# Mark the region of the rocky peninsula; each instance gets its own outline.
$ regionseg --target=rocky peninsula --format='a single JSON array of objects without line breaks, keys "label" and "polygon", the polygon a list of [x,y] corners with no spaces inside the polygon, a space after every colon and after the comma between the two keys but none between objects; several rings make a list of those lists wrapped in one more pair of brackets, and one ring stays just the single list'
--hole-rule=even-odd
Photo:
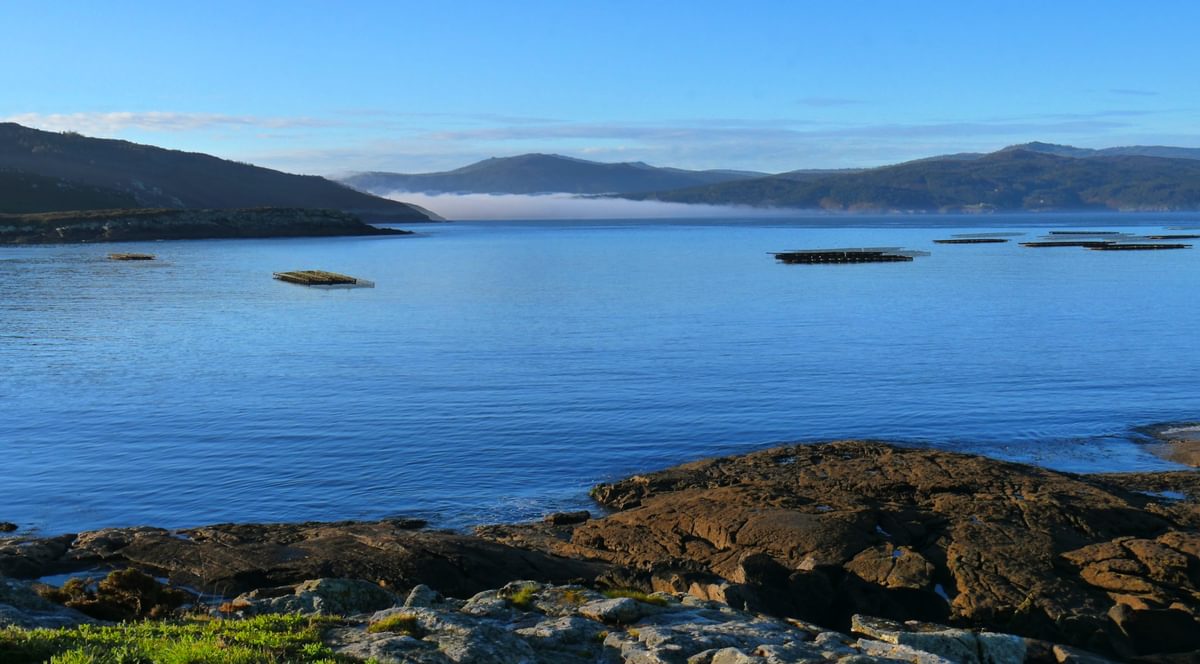
[{"label": "rocky peninsula", "polygon": [[[228,614],[249,615],[275,611],[359,616],[324,632],[325,645],[343,654],[400,662],[1035,662],[1194,662],[1200,660],[1200,476],[1194,471],[1128,474],[1076,475],[976,456],[865,441],[785,446],[738,456],[706,460],[598,486],[592,496],[613,513],[595,520],[585,513],[551,515],[542,523],[480,527],[475,535],[427,530],[420,521],[220,525],[176,531],[148,527],[110,529],[45,538],[12,535],[0,541],[0,575],[10,578],[10,596],[46,575],[131,568],[222,597]],[[330,582],[355,584],[376,601],[352,606],[317,597]],[[39,624],[33,615],[0,597],[0,623]],[[404,629],[370,631],[370,625],[403,614]],[[472,639],[507,650],[461,645]]]},{"label": "rocky peninsula", "polygon": [[81,243],[197,239],[309,237],[384,235],[408,235],[410,231],[381,228],[364,223],[358,216],[340,211],[324,209],[267,207],[236,209],[127,209],[19,214],[0,214],[0,244]]}]

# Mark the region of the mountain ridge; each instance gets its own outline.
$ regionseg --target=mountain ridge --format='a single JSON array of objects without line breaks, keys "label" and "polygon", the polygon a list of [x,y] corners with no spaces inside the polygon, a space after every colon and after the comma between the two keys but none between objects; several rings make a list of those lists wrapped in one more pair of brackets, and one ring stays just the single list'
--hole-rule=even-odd
[{"label": "mountain ridge", "polygon": [[955,156],[925,159],[800,181],[774,176],[677,190],[620,196],[628,199],[698,204],[850,211],[959,212],[1034,210],[1078,210],[1091,209],[1161,211],[1200,209],[1200,160],[1136,155],[1096,155],[1083,158],[1064,156],[1013,146],[969,160]]},{"label": "mountain ridge", "polygon": [[529,153],[508,157],[492,157],[449,171],[410,174],[379,171],[357,173],[340,179],[342,183],[360,190],[381,194],[401,192],[426,193],[536,194],[551,193],[592,194],[631,193],[670,189],[765,176],[765,173],[727,170],[693,170],[652,166],[643,162],[599,162],[561,155],[542,153]]},{"label": "mountain ridge", "polygon": [[203,153],[174,150],[116,139],[94,138],[70,132],[60,133],[43,131],[8,122],[0,124],[0,172],[23,175],[8,178],[13,198],[0,201],[0,212],[37,212],[69,209],[69,202],[49,202],[50,209],[34,209],[22,202],[39,198],[35,178],[51,178],[71,187],[94,188],[99,198],[127,196],[139,208],[233,209],[263,207],[331,209],[380,220],[427,221],[431,218],[417,207],[360,192],[323,177],[292,174],[225,159]]}]

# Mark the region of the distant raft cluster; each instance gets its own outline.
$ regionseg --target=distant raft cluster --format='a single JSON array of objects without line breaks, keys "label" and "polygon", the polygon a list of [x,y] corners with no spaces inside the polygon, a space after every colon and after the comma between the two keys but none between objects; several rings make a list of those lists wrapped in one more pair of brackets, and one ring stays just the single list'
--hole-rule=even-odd
[{"label": "distant raft cluster", "polygon": [[[1057,247],[1079,247],[1100,251],[1133,251],[1187,249],[1193,245],[1172,241],[1188,239],[1200,239],[1200,234],[1179,233],[1169,234],[1139,235],[1115,231],[1069,230],[1053,231],[1037,240],[1021,242],[1020,246],[1034,248]],[[770,252],[778,262],[786,264],[833,264],[911,262],[915,256],[928,256],[929,252],[902,249],[898,247],[877,247],[871,248],[804,249]],[[953,245],[986,244],[1008,243],[1011,238],[1025,235],[1019,232],[999,232],[983,234],[957,234],[947,238],[933,240],[934,244]]]}]

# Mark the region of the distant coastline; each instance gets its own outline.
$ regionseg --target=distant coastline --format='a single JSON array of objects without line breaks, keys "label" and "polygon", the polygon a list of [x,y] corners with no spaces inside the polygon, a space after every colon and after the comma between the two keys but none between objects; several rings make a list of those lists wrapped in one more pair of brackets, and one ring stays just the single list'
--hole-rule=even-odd
[{"label": "distant coastline", "polygon": [[227,210],[201,209],[124,209],[23,214],[0,214],[0,244],[50,244],[195,239],[410,235],[411,231],[378,227],[365,223],[357,216],[340,211],[297,208],[250,208]]}]

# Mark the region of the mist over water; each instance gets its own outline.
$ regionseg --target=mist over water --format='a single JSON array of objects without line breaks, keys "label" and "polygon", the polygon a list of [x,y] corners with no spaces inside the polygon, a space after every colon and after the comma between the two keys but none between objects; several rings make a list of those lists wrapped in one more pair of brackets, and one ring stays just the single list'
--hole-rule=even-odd
[{"label": "mist over water", "polygon": [[583,197],[561,193],[534,195],[508,194],[432,194],[405,192],[395,192],[386,196],[394,200],[416,204],[428,209],[449,220],[622,219],[701,218],[717,219],[734,217],[775,218],[794,217],[797,212],[737,206],[708,206],[656,201],[640,201],[611,198]]},{"label": "mist over water", "polygon": [[[933,245],[950,234],[1093,227],[1144,233],[1170,226],[1197,226],[1197,216],[1019,215],[1008,217],[871,217],[808,219],[713,219],[469,222],[422,225],[418,236],[0,247],[0,448],[4,452],[0,518],[58,533],[112,525],[150,524],[173,527],[232,521],[282,521],[420,516],[443,528],[533,518],[551,510],[587,508],[590,484],[710,455],[742,452],[788,441],[866,437],[970,451],[1076,471],[1167,468],[1130,437],[1134,425],[1200,419],[1196,371],[1200,350],[1200,250],[1125,252],[1024,248],[1015,244]],[[894,246],[931,252],[907,264],[778,265],[768,253],[792,248]],[[273,270],[323,268],[373,280],[374,289],[318,290],[273,281]],[[160,260],[139,265],[104,260],[109,250],[156,253]]]}]

